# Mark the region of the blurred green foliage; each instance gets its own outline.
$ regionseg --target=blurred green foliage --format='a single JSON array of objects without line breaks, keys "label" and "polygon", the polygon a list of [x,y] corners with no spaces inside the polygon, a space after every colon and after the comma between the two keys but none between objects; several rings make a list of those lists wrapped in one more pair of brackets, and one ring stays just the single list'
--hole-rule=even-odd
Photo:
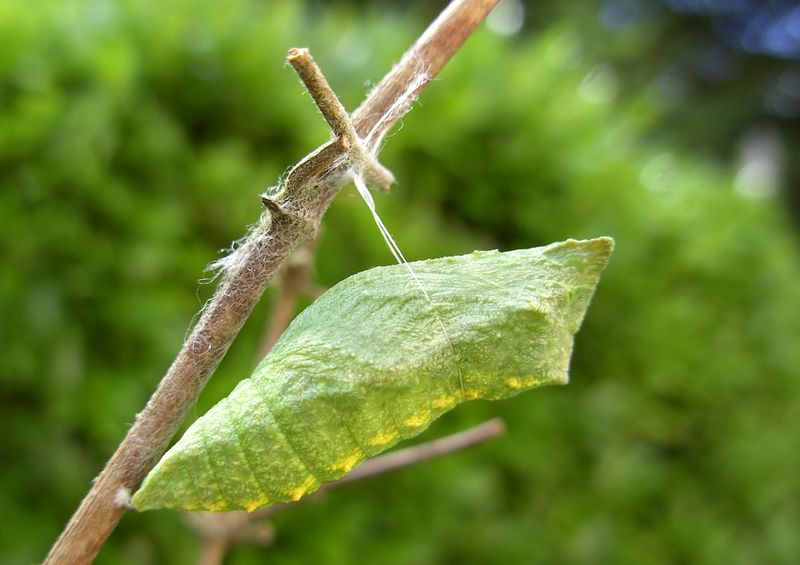
[{"label": "blurred green foliage", "polygon": [[[427,439],[499,414],[510,424],[508,436],[487,446],[338,491],[278,516],[275,546],[236,548],[228,562],[535,563],[794,563],[800,553],[800,453],[796,448],[800,409],[800,284],[796,237],[775,200],[751,200],[732,190],[732,173],[667,147],[641,143],[654,111],[645,98],[615,107],[611,78],[601,68],[586,69],[575,54],[575,29],[568,21],[525,41],[502,38],[481,30],[469,41],[387,143],[381,159],[401,181],[391,194],[376,196],[383,218],[410,259],[492,248],[529,247],[568,237],[614,236],[618,247],[578,339],[571,385],[527,394],[503,403],[468,403],[430,429]],[[0,355],[0,460],[0,556],[10,564],[40,560],[173,357],[195,312],[213,287],[197,283],[205,267],[259,215],[258,192],[327,137],[326,126],[281,58],[289,46],[308,45],[350,109],[366,94],[365,79],[378,80],[422,27],[395,14],[336,9],[311,18],[296,2],[181,0],[165,3],[5,0],[0,6]],[[329,285],[360,269],[392,261],[364,205],[348,188],[327,214],[317,259],[319,284]],[[199,546],[176,513],[127,514],[100,556],[98,563],[193,562]],[[195,414],[201,414],[250,372],[272,296],[267,294],[200,400]]]}]

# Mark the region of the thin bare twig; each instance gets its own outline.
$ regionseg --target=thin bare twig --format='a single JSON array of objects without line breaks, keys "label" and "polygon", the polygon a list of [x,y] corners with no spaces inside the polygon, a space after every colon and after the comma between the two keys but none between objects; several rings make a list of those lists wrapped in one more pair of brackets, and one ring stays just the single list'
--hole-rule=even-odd
[{"label": "thin bare twig", "polygon": [[351,482],[359,481],[406,467],[479,445],[504,434],[506,430],[504,421],[499,418],[495,418],[474,427],[428,442],[384,454],[368,460],[337,481],[326,484],[325,491]]},{"label": "thin bare twig", "polygon": [[291,49],[287,59],[303,82],[335,135],[342,138],[351,157],[354,167],[365,176],[367,182],[387,192],[395,180],[393,174],[379,163],[368,151],[356,132],[355,127],[345,109],[307,49]]},{"label": "thin bare twig", "polygon": [[[338,137],[319,148],[295,165],[280,192],[262,197],[268,212],[231,259],[221,283],[166,374],[68,523],[46,558],[45,563],[87,563],[92,561],[126,510],[126,500],[157,462],[236,336],[264,290],[269,280],[297,244],[314,236],[322,216],[339,190],[348,180],[348,146]],[[454,0],[370,94],[352,117],[358,137],[365,139],[369,148],[377,148],[381,139],[405,112],[430,79],[434,77],[499,0]]]},{"label": "thin bare twig", "polygon": [[276,536],[275,529],[270,522],[249,520],[235,512],[211,513],[207,511],[185,514],[185,522],[202,538],[202,543],[198,558],[198,565],[221,565],[224,561],[228,550],[232,545],[247,544],[266,546],[272,544]]},{"label": "thin bare twig", "polygon": [[229,540],[222,538],[218,538],[216,539],[205,539],[201,547],[200,555],[198,561],[198,565],[219,565],[223,563],[229,544]]}]

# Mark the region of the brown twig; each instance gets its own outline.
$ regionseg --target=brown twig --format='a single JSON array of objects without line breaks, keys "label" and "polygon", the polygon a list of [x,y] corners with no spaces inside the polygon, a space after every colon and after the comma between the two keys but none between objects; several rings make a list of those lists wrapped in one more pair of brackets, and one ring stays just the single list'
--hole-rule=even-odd
[{"label": "brown twig", "polygon": [[[231,344],[274,273],[298,243],[314,236],[321,218],[335,195],[347,180],[350,163],[347,144],[339,137],[317,149],[294,167],[280,192],[262,197],[268,212],[231,259],[224,278],[166,374],[68,523],[46,558],[44,563],[87,563],[92,561],[126,510],[126,500],[156,463]],[[369,148],[377,148],[379,141],[402,116],[425,85],[439,71],[499,0],[454,0],[370,94],[353,116],[353,124],[360,138],[368,138]]]},{"label": "brown twig", "polygon": [[304,295],[316,295],[322,290],[312,284],[312,277],[314,269],[314,255],[317,238],[293,253],[282,269],[277,300],[271,313],[258,349],[257,360],[260,361],[271,349],[292,321],[300,297]]},{"label": "brown twig", "polygon": [[252,544],[262,546],[270,545],[275,539],[275,529],[271,523],[263,521],[258,522],[249,520],[235,512],[211,513],[207,511],[185,514],[185,522],[203,539],[197,565],[219,565],[223,563],[228,549],[233,545],[240,544]]},{"label": "brown twig", "polygon": [[428,442],[384,454],[368,460],[337,481],[326,484],[326,491],[344,484],[369,478],[386,473],[455,452],[470,448],[479,445],[504,434],[506,430],[504,421],[499,418],[495,418],[474,427]]},{"label": "brown twig", "polygon": [[[231,542],[239,540],[262,542],[244,538],[242,533],[253,527],[252,522],[270,517],[282,511],[311,500],[330,490],[350,483],[367,479],[480,445],[502,435],[505,431],[505,425],[502,419],[493,419],[472,428],[435,440],[384,454],[368,460],[337,481],[324,484],[312,495],[295,502],[276,504],[250,513],[244,512],[235,512],[217,513],[203,512],[190,515],[191,525],[205,539],[217,542],[224,540]],[[221,563],[218,561],[206,563]],[[224,556],[224,549],[220,555]]]},{"label": "brown twig", "polygon": [[299,76],[335,135],[343,139],[355,169],[366,177],[367,182],[387,192],[395,180],[393,174],[379,163],[369,152],[356,132],[355,127],[344,107],[329,84],[307,49],[296,49],[291,49],[287,59]]},{"label": "brown twig", "polygon": [[200,555],[198,561],[198,565],[221,565],[224,561],[225,556],[230,542],[224,538],[219,538],[217,539],[205,539],[201,547]]}]

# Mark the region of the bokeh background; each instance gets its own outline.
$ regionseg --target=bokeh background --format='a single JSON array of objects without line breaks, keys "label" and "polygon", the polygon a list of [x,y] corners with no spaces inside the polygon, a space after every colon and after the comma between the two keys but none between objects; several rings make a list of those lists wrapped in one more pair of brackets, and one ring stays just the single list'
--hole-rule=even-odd
[{"label": "bokeh background", "polygon": [[[434,82],[386,145],[381,159],[401,181],[389,195],[375,195],[385,221],[409,259],[533,246],[569,237],[614,236],[618,247],[577,340],[571,386],[537,390],[503,402],[465,404],[436,423],[421,439],[435,438],[499,414],[508,421],[508,435],[485,446],[346,488],[276,516],[277,539],[270,547],[238,546],[228,554],[228,563],[796,563],[800,557],[800,266],[797,213],[800,196],[800,7],[792,1],[598,0],[531,2],[506,1]],[[199,282],[206,267],[259,216],[259,193],[329,133],[283,58],[288,46],[308,45],[351,110],[441,8],[444,2],[326,2],[177,0],[147,3],[130,0],[3,0],[0,7],[0,511],[0,562],[29,564],[42,558],[176,353],[192,318],[214,286]],[[315,283],[326,286],[391,258],[362,201],[348,187],[327,214],[316,260]],[[178,513],[126,514],[97,563],[193,563],[199,542]],[[248,376],[276,293],[268,291],[195,408],[192,420]]]}]

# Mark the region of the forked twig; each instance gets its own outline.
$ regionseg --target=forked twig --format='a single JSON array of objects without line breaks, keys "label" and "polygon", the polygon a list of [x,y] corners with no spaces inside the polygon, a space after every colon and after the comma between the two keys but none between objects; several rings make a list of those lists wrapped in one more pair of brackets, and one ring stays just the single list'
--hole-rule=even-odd
[{"label": "forked twig", "polygon": [[[45,559],[45,563],[87,563],[92,561],[126,510],[126,501],[159,459],[246,320],[272,276],[297,244],[314,236],[322,216],[341,187],[347,182],[352,164],[346,137],[339,136],[307,156],[293,168],[281,190],[263,199],[268,211],[243,244],[227,262],[224,278],[163,379],[92,486]],[[377,150],[380,141],[396,121],[402,117],[418,94],[439,71],[499,0],[454,0],[431,25],[353,114],[352,123],[358,136],[370,150]]]},{"label": "forked twig", "polygon": [[342,140],[344,148],[350,156],[352,166],[359,173],[363,174],[367,182],[387,192],[395,180],[393,174],[379,163],[375,157],[368,151],[358,134],[347,112],[307,49],[296,48],[289,51],[287,59],[303,82],[323,116],[331,128],[334,134]]}]

